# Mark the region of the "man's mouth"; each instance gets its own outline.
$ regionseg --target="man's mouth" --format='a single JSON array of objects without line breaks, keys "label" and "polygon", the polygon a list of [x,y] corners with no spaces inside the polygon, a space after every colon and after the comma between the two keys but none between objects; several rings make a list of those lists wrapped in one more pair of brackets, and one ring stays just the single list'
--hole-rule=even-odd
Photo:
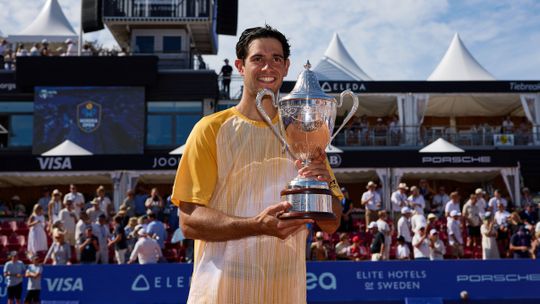
[{"label": "man's mouth", "polygon": [[263,77],[257,77],[258,81],[265,83],[271,83],[275,81],[277,79],[274,77],[269,76],[265,76]]}]

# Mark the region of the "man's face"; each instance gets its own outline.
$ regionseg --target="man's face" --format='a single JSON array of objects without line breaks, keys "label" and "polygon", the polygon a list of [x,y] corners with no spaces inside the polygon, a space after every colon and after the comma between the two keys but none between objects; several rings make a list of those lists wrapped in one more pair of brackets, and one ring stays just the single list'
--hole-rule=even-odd
[{"label": "man's face", "polygon": [[71,185],[70,190],[72,193],[76,193],[77,191],[77,190],[76,186],[72,186]]},{"label": "man's face", "polygon": [[247,56],[244,60],[238,59],[234,62],[240,75],[244,76],[244,83],[245,87],[250,94],[255,96],[259,90],[266,88],[272,90],[275,94],[281,86],[283,79],[287,74],[290,62],[284,58],[283,49],[281,44],[277,39],[271,38],[260,38],[254,40],[249,44]]}]

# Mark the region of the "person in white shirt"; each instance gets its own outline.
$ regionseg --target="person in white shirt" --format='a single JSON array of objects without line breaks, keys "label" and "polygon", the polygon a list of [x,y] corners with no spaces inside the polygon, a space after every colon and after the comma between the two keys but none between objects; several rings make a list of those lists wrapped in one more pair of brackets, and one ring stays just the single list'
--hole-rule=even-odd
[{"label": "person in white shirt", "polygon": [[458,192],[452,192],[450,195],[450,201],[447,202],[445,206],[445,215],[446,217],[450,217],[450,213],[453,211],[459,212],[461,211],[460,204],[460,196]]},{"label": "person in white shirt", "polygon": [[409,204],[406,192],[408,189],[406,183],[400,183],[397,190],[396,191],[392,193],[391,198],[392,210],[392,214],[394,226],[396,226],[399,218],[401,214],[401,209],[404,207],[408,206]]},{"label": "person in white shirt", "polygon": [[510,116],[508,116],[503,120],[502,125],[502,133],[509,134],[513,133],[514,129],[514,124],[512,121]]},{"label": "person in white shirt", "polygon": [[431,229],[429,234],[429,238],[430,260],[443,260],[446,253],[446,249],[444,244],[439,238],[439,234],[437,230],[435,229]]},{"label": "person in white shirt", "polygon": [[397,232],[398,237],[402,237],[403,238],[405,243],[410,246],[412,242],[412,231],[411,222],[412,210],[408,207],[404,207],[400,210],[402,215],[399,220],[397,226]]},{"label": "person in white shirt", "polygon": [[489,200],[488,205],[488,211],[492,212],[496,212],[498,209],[498,205],[501,204],[504,206],[504,209],[507,209],[508,205],[507,201],[501,195],[501,194],[500,190],[495,190],[494,192],[494,196]]},{"label": "person in white shirt", "polygon": [[416,213],[420,214],[424,214],[425,203],[425,199],[424,198],[420,193],[419,188],[415,186],[411,186],[411,194],[408,198],[409,204],[410,204],[410,208],[414,210]]},{"label": "person in white shirt", "polygon": [[509,239],[508,218],[510,217],[510,213],[504,209],[506,209],[502,202],[498,202],[497,205],[498,209],[495,213],[494,217],[497,230],[497,240],[498,248],[502,248],[501,255],[505,255],[507,253],[503,251],[509,249]]},{"label": "person in white shirt", "polygon": [[434,195],[431,204],[430,212],[435,214],[440,217],[441,216],[442,216],[445,205],[450,199],[450,197],[446,194],[445,189],[446,188],[441,186],[439,189],[438,193]]},{"label": "person in white shirt", "polygon": [[484,200],[484,196],[486,193],[482,188],[478,188],[475,190],[475,194],[477,198],[477,205],[479,209],[481,216],[482,218],[486,212],[487,204],[485,198]]},{"label": "person in white shirt", "polygon": [[535,227],[535,234],[539,232],[540,232],[540,222],[538,222]]},{"label": "person in white shirt", "polygon": [[429,258],[429,240],[427,239],[426,226],[425,224],[419,227],[414,236],[412,241],[413,249],[414,247],[413,252],[415,260],[428,260]]},{"label": "person in white shirt", "polygon": [[409,244],[406,244],[404,239],[403,236],[399,236],[397,239],[398,245],[396,249],[396,259],[401,260],[408,260],[411,258],[410,253],[410,249],[408,245]]},{"label": "person in white shirt", "polygon": [[455,210],[450,211],[450,216],[447,223],[448,236],[449,240],[449,244],[452,248],[452,253],[455,258],[459,258],[463,257],[464,252],[463,243],[464,245],[460,224],[460,219],[461,213]]},{"label": "person in white shirt", "polygon": [[382,203],[381,198],[379,194],[376,190],[377,184],[372,181],[369,181],[366,187],[369,191],[364,192],[361,199],[362,206],[365,206],[365,216],[366,228],[370,225],[368,224],[377,220],[377,213],[382,207]]},{"label": "person in white shirt", "polygon": [[63,201],[65,205],[66,200],[71,200],[73,203],[73,209],[77,216],[80,216],[80,214],[84,207],[85,203],[85,200],[84,195],[77,191],[77,187],[73,184],[70,184],[70,192],[69,192],[65,195]]},{"label": "person in white shirt", "polygon": [[148,264],[157,263],[162,256],[162,252],[160,247],[158,243],[153,238],[148,237],[144,229],[139,229],[137,233],[139,238],[131,254],[128,264],[133,264],[138,259],[139,264]]},{"label": "person in white shirt", "polygon": [[98,223],[92,224],[93,234],[97,237],[99,245],[99,251],[97,255],[97,259],[99,260],[101,264],[108,264],[109,262],[108,240],[109,240],[111,236],[110,229],[109,225],[104,214],[101,214],[98,218]]},{"label": "person in white shirt", "polygon": [[67,49],[66,47],[66,51],[65,56],[77,56],[77,48],[75,44],[71,39],[67,39],[65,42]]},{"label": "person in white shirt", "polygon": [[96,189],[96,194],[97,194],[95,198],[99,204],[100,209],[104,212],[108,219],[114,212],[114,207],[111,201],[105,194],[105,187],[101,185]]},{"label": "person in white shirt", "polygon": [[425,216],[421,210],[415,210],[414,212],[413,210],[413,215],[410,220],[411,224],[411,228],[414,233],[416,233],[416,232],[420,226],[424,225],[427,226],[427,220]]},{"label": "person in white shirt", "polygon": [[65,241],[72,246],[76,246],[76,236],[75,238],[76,230],[76,223],[78,219],[73,209],[73,204],[71,200],[67,200],[64,204],[64,208],[59,212],[59,219],[62,223],[64,227],[65,237]]},{"label": "person in white shirt", "polygon": [[378,228],[378,230],[384,234],[384,246],[383,259],[385,260],[389,260],[390,252],[390,248],[392,240],[391,236],[392,232],[388,223],[386,222],[387,218],[387,212],[384,210],[382,210],[378,212],[378,217],[380,218],[376,221]]}]

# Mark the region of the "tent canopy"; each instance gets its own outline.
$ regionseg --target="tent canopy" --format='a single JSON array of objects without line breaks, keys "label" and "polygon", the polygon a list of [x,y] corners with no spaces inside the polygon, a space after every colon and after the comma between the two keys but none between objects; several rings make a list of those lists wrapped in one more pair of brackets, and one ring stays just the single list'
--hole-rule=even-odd
[{"label": "tent canopy", "polygon": [[40,13],[33,21],[30,25],[16,35],[9,35],[8,40],[15,42],[37,42],[46,39],[50,42],[63,42],[68,38],[75,41],[77,38],[77,34],[63,12],[57,0],[47,0]]},{"label": "tent canopy", "polygon": [[444,56],[439,64],[428,78],[429,81],[449,81],[456,80],[454,81],[489,80],[496,80],[472,55],[465,46],[460,38],[459,34],[456,33],[453,38],[451,43]]},{"label": "tent canopy", "polygon": [[83,156],[92,155],[93,153],[81,147],[69,140],[65,140],[65,141],[53,148],[41,154],[44,156]]},{"label": "tent canopy", "polygon": [[442,138],[438,138],[437,140],[421,149],[419,152],[422,153],[460,153],[464,152],[464,150],[450,143]]},{"label": "tent canopy", "polygon": [[335,33],[322,59],[313,70],[316,74],[319,80],[346,81],[351,81],[372,80],[358,65],[345,48],[338,34]]}]

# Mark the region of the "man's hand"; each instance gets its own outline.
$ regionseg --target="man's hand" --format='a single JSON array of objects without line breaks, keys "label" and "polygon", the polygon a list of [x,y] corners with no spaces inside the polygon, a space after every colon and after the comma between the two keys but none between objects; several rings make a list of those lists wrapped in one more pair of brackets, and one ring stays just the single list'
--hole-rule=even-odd
[{"label": "man's hand", "polygon": [[326,153],[322,152],[318,158],[312,160],[308,165],[304,167],[301,160],[295,160],[295,164],[298,170],[298,174],[304,177],[313,177],[320,181],[331,182],[331,176],[326,165]]},{"label": "man's hand", "polygon": [[255,219],[260,226],[261,234],[263,234],[277,237],[281,239],[285,239],[304,227],[308,223],[313,223],[313,220],[307,219],[300,219],[280,220],[279,216],[287,211],[291,206],[291,204],[287,202],[282,202],[268,207],[259,214]]}]

